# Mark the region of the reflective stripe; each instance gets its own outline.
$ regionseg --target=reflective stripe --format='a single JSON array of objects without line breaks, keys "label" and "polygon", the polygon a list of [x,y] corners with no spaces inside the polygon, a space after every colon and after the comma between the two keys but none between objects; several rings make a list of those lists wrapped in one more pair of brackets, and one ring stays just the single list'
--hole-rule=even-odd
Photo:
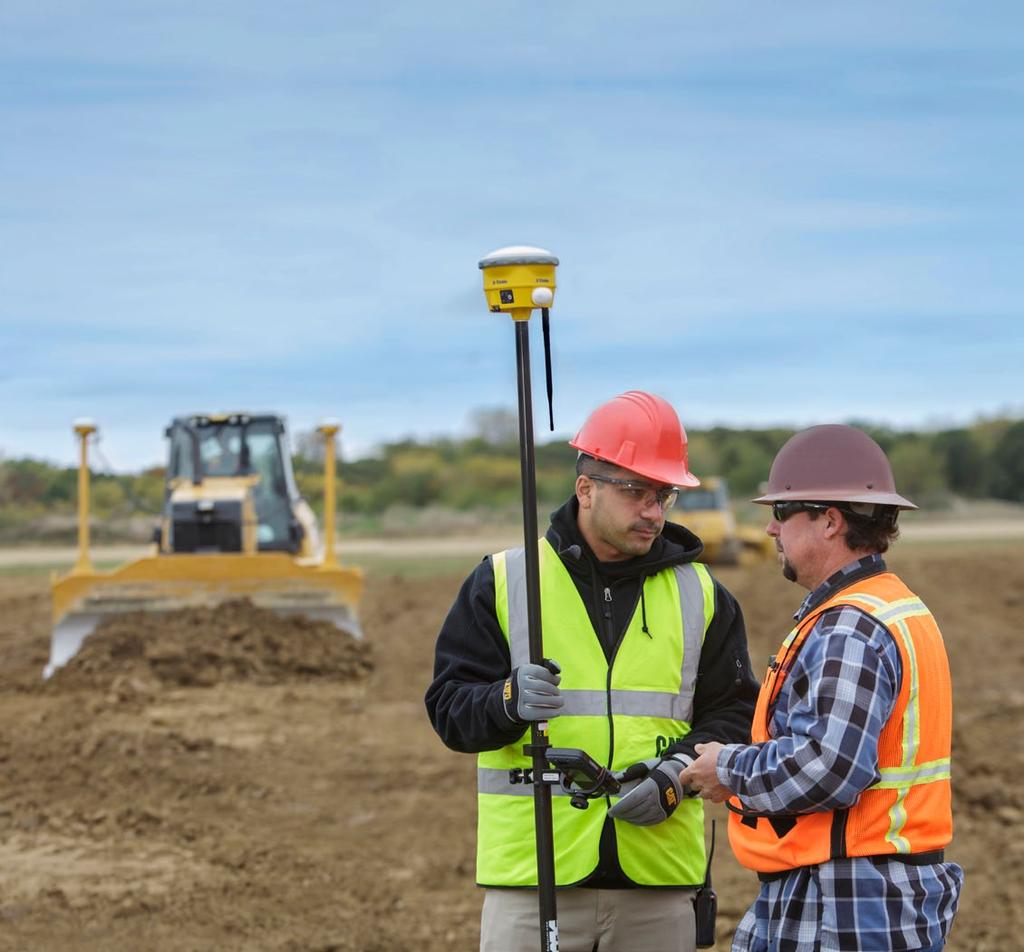
[{"label": "reflective stripe", "polygon": [[871,788],[896,790],[896,797],[888,812],[889,826],[884,838],[900,853],[910,853],[911,845],[903,833],[908,821],[906,799],[914,785],[950,779],[949,760],[914,766],[920,750],[920,731],[922,716],[920,705],[920,673],[914,640],[906,623],[906,619],[930,615],[929,610],[919,598],[912,595],[892,602],[864,592],[852,592],[843,595],[843,601],[862,602],[879,622],[886,625],[890,632],[902,645],[907,661],[904,677],[907,681],[907,702],[901,724],[901,766],[880,769],[881,780]]},{"label": "reflective stripe", "polygon": [[951,762],[949,758],[945,758],[927,764],[911,767],[879,768],[882,779],[870,789],[893,789],[903,786],[907,786],[949,779],[950,777]]},{"label": "reflective stripe", "polygon": [[505,552],[508,614],[508,635],[512,668],[530,663],[525,560],[525,550],[522,546]]},{"label": "reflective stripe", "polygon": [[[514,784],[510,782],[510,771],[505,769],[478,767],[477,772],[478,793],[517,796],[533,796],[534,786],[532,782]],[[569,796],[559,784],[549,785],[553,795],[558,796]]]},{"label": "reflective stripe", "polygon": [[904,621],[899,621],[892,626],[899,634],[904,644],[909,663],[909,686],[908,703],[904,717],[903,748],[903,768],[911,768],[915,764],[920,746],[920,725],[921,721],[920,702],[920,676],[915,645],[909,630]]},{"label": "reflective stripe", "polygon": [[608,712],[607,692],[594,690],[561,690],[561,695],[565,703],[559,713],[563,716],[606,716]]},{"label": "reflective stripe", "polygon": [[[669,718],[686,721],[688,716],[683,716],[686,700],[669,692],[637,691],[615,689],[609,692],[590,690],[562,690],[561,695],[565,702],[560,714],[564,716],[606,716],[610,713],[615,715]],[[611,712],[608,704],[609,696],[611,701]]]},{"label": "reflective stripe", "polygon": [[886,602],[878,597],[861,592],[843,593],[841,601],[854,600],[864,601],[871,609],[871,614],[878,620],[887,625],[896,623],[910,617],[926,615],[931,613],[919,598],[914,596],[891,602]]},{"label": "reflective stripe", "polygon": [[[904,621],[895,619],[905,607],[898,602],[893,604],[892,609],[882,613],[893,618],[888,629],[903,642],[909,670],[904,673],[904,677],[909,677],[909,693],[902,724],[902,769],[913,770],[920,744],[920,717],[919,672],[913,639]],[[908,818],[906,799],[910,791],[911,786],[896,784],[896,798],[889,811],[889,827],[885,839],[901,853],[908,853],[911,848],[910,842],[903,834]]]},{"label": "reflective stripe", "polygon": [[918,598],[906,599],[906,603],[896,602],[889,610],[878,613],[877,618],[884,623],[889,624],[901,622],[910,617],[929,615],[930,613],[926,606]]},{"label": "reflective stripe", "polygon": [[674,567],[679,594],[683,633],[683,659],[680,682],[679,705],[675,713],[668,715],[687,722],[692,722],[694,695],[702,643],[705,631],[705,602],[703,586],[695,568],[691,563]]},{"label": "reflective stripe", "polygon": [[683,697],[666,692],[654,692],[615,690],[611,693],[612,714],[627,716],[641,716],[670,719],[689,723],[692,712],[692,698],[689,703]]},{"label": "reflective stripe", "polygon": [[[710,588],[710,577],[702,565],[687,564],[674,567],[679,596],[683,631],[683,657],[678,695],[657,692],[611,691],[612,713],[628,716],[666,717],[687,722],[692,722],[694,696],[702,643],[713,610],[709,613],[706,589]],[[529,662],[528,623],[526,601],[526,571],[525,548],[519,547],[505,552],[506,582],[508,597],[508,629],[511,663],[515,667]],[[608,714],[607,697],[604,692],[562,690],[566,703],[561,713],[565,715],[604,716]]]}]

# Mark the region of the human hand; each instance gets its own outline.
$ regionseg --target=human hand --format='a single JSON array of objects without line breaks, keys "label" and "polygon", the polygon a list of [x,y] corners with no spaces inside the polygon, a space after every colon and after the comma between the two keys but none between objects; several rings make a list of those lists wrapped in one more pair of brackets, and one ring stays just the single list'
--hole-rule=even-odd
[{"label": "human hand", "polygon": [[505,681],[502,690],[502,697],[506,715],[512,720],[520,723],[550,720],[559,714],[564,702],[559,690],[560,670],[556,662],[548,661],[552,668],[530,663],[515,667]]},{"label": "human hand", "polygon": [[679,778],[682,763],[672,758],[661,761],[645,761],[644,765],[650,768],[646,778],[642,780],[609,810],[608,816],[642,826],[654,825],[667,819],[675,810],[684,795]]},{"label": "human hand", "polygon": [[733,792],[719,782],[717,772],[717,761],[719,752],[724,748],[720,742],[710,742],[705,744],[696,744],[694,749],[698,756],[692,763],[683,770],[680,779],[682,784],[689,788],[695,796],[717,803],[723,802],[733,796]]}]

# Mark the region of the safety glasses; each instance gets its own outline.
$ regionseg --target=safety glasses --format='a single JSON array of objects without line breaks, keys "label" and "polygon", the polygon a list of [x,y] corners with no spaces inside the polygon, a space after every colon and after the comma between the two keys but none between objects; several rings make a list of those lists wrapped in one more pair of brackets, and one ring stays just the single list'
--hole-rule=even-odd
[{"label": "safety glasses", "polygon": [[594,474],[586,474],[588,479],[616,486],[619,491],[626,495],[632,500],[644,506],[648,506],[656,502],[662,510],[667,510],[672,508],[678,496],[678,490],[670,486],[655,488],[648,484],[640,483],[629,480]]},{"label": "safety glasses", "polygon": [[782,523],[797,513],[811,511],[824,511],[833,507],[828,503],[813,503],[801,501],[788,501],[786,502],[776,502],[772,504],[772,514],[775,521]]}]

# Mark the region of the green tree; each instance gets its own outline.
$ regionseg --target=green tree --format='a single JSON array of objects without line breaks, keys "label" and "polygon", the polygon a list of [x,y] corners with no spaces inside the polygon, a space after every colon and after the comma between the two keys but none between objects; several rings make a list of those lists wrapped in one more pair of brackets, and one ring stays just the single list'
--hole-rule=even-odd
[{"label": "green tree", "polygon": [[897,486],[901,494],[920,504],[934,503],[939,501],[947,488],[943,472],[943,459],[925,440],[916,437],[896,443],[888,454]]},{"label": "green tree", "polygon": [[53,468],[44,463],[31,459],[5,461],[0,470],[0,505],[33,505],[41,502],[51,478]]},{"label": "green tree", "polygon": [[701,477],[720,474],[722,467],[719,451],[709,434],[698,432],[688,434],[688,450],[689,464],[691,471]]},{"label": "green tree", "polygon": [[1024,419],[1008,427],[996,444],[993,453],[993,461],[995,465],[995,476],[992,487],[994,495],[998,498],[1018,502],[1024,502]]},{"label": "green tree", "polygon": [[505,457],[476,455],[462,461],[453,471],[453,476],[444,493],[443,501],[459,509],[466,509],[482,506],[500,506],[515,502],[521,498],[520,471],[518,460]]},{"label": "green tree", "polygon": [[935,452],[942,460],[942,470],[949,489],[955,493],[973,497],[984,495],[991,477],[989,470],[990,463],[976,435],[970,430],[962,428],[937,433],[933,442]]},{"label": "green tree", "polygon": [[389,451],[390,477],[373,486],[373,497],[377,504],[377,511],[382,511],[392,504],[402,504],[415,507],[422,507],[436,502],[442,493],[446,474],[439,454],[431,448],[406,441]]},{"label": "green tree", "polygon": [[91,506],[94,513],[99,517],[123,514],[132,507],[126,506],[126,499],[124,491],[117,477],[103,476],[93,478],[90,490]]}]

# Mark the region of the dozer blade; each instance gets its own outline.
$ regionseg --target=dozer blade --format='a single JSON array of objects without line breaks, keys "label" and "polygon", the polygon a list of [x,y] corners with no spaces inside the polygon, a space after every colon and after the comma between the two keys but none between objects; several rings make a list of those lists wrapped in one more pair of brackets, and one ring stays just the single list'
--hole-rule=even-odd
[{"label": "dozer blade", "polygon": [[150,556],[125,565],[111,572],[72,573],[53,583],[54,624],[49,662],[44,670],[44,679],[69,661],[102,620],[114,615],[137,611],[160,613],[191,607],[213,607],[229,600],[248,599],[256,606],[286,615],[299,615],[330,622],[341,631],[359,639],[363,636],[356,613],[364,579],[359,569],[302,562],[282,553],[262,553],[254,555],[222,554]]},{"label": "dozer blade", "polygon": [[66,615],[55,624],[52,632],[50,658],[43,672],[43,678],[48,679],[54,671],[61,667],[77,653],[83,641],[93,632],[104,616],[98,613],[74,613]]}]

